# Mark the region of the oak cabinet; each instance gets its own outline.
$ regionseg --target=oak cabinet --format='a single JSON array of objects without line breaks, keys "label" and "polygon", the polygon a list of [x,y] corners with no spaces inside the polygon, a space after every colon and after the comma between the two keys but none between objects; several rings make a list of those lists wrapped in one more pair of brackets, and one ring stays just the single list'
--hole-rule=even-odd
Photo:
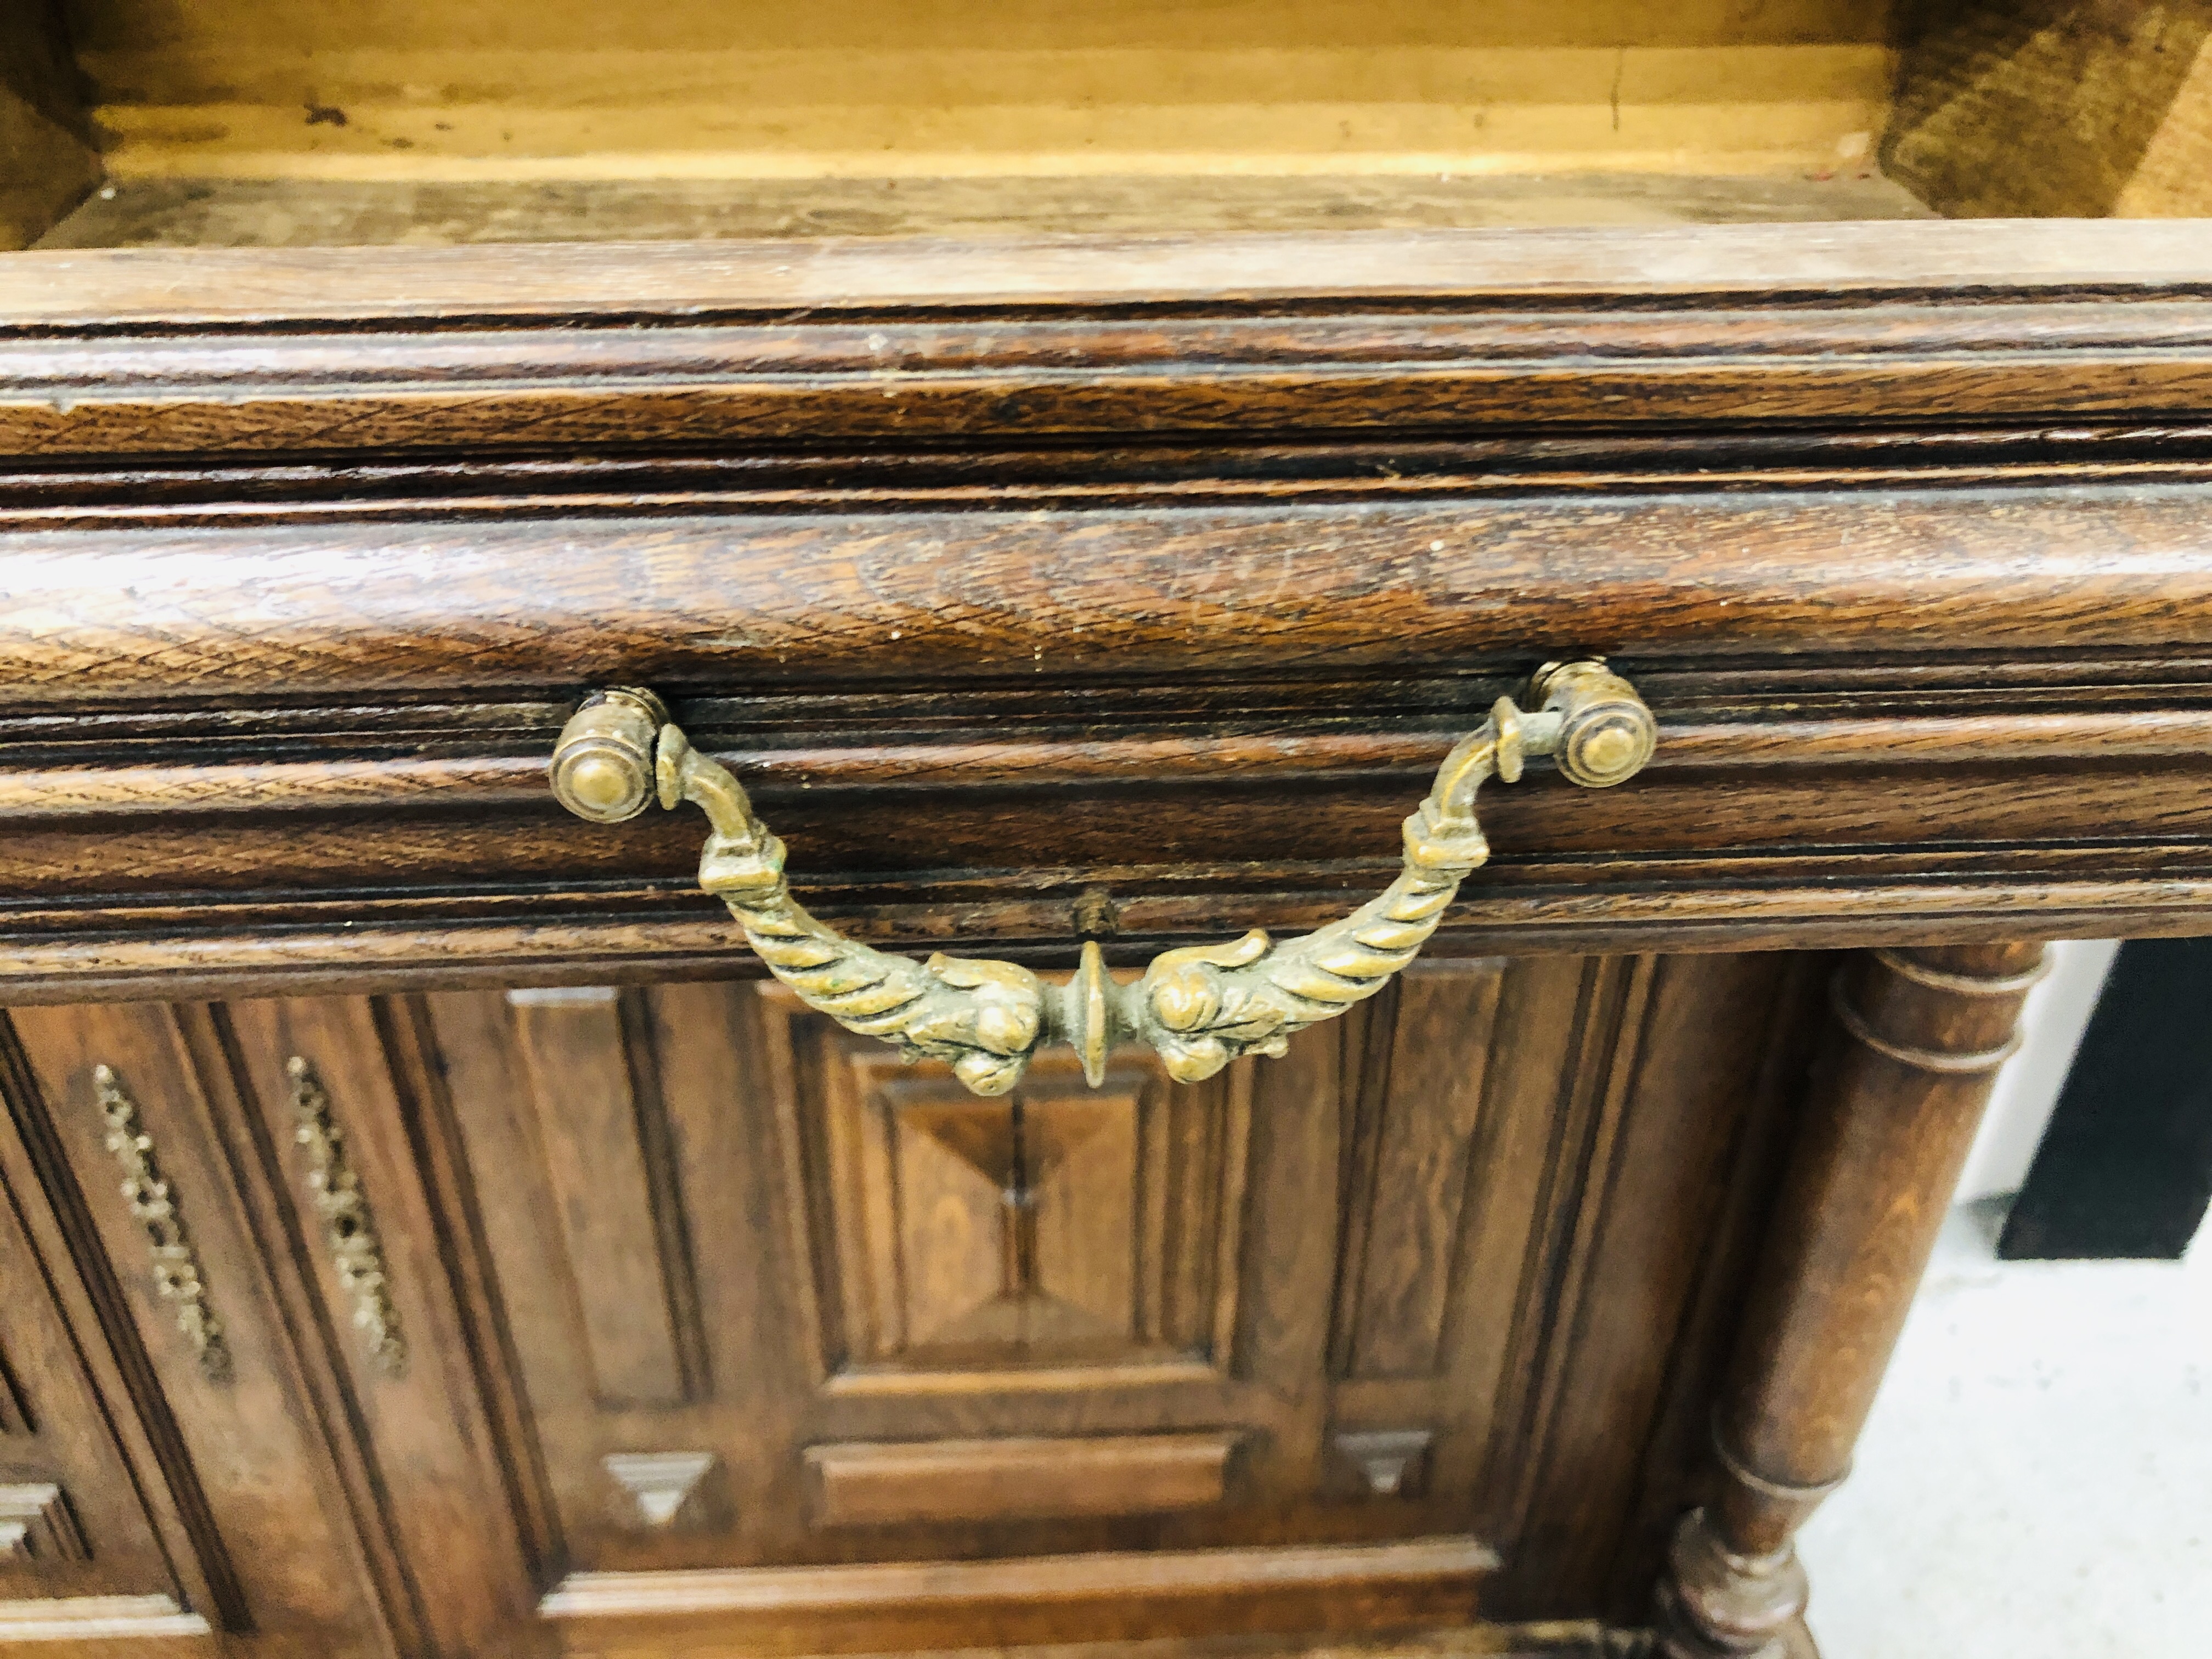
[{"label": "oak cabinet", "polygon": [[[1532,1619],[1638,1608],[1723,1328],[1713,1316],[1746,1271],[1746,1223],[1790,1110],[1817,959],[1747,956],[1484,959],[1416,971],[1347,1020],[1197,1087],[1172,1087],[1146,1052],[1118,1054],[1101,1089],[1046,1062],[1009,1097],[972,1097],[942,1066],[893,1065],[777,989],[732,981],[18,1011],[15,1152],[91,1224],[155,1408],[172,1425],[243,1630],[283,1645],[493,1651],[528,1644],[542,1608],[592,1650],[674,1622],[745,1640],[850,1643],[853,1628],[1014,1631],[1032,1641],[1234,1627],[1358,1630],[1464,1618],[1478,1605]],[[52,1404],[74,1462],[28,1468],[75,1488],[84,1541],[27,1552],[36,1595],[165,1595],[168,1626],[185,1621],[116,1444],[82,1391]],[[126,1110],[128,1146],[162,1190],[190,1289],[165,1294],[106,1138]],[[9,1298],[10,1364],[48,1387],[62,1322],[46,1302]],[[1054,1586],[1069,1560],[1097,1579],[1064,1595]]]},{"label": "oak cabinet", "polygon": [[1451,3],[663,5],[63,0],[1,19],[0,447],[0,1638],[98,1655],[469,1656],[1196,1649],[1803,1658],[1796,1526],[1840,1478],[2045,938],[2198,933],[2212,925],[2212,278],[2201,18],[2153,5]]}]

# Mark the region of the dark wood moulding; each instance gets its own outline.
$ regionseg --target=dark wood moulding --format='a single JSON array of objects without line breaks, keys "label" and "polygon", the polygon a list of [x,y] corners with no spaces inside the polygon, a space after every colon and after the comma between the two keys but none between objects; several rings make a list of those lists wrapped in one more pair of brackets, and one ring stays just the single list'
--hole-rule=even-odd
[{"label": "dark wood moulding", "polygon": [[[1662,721],[1659,758],[1632,787],[1592,793],[1541,772],[1484,797],[1494,855],[1447,921],[1437,951],[1831,945],[1984,933],[2031,911],[2053,933],[2193,932],[2211,906],[2212,688],[2199,661],[2161,661],[1900,664],[1890,671],[1653,665],[1644,683]],[[275,967],[331,985],[574,975],[750,971],[729,921],[691,883],[704,823],[688,811],[610,828],[580,824],[553,804],[542,768],[566,701],[273,706],[22,710],[8,718],[0,797],[10,994],[40,996],[142,964],[148,985],[240,985]],[[1511,681],[1482,675],[1424,681],[1227,683],[1140,695],[1091,688],[987,691],[963,719],[931,691],[694,698],[678,712],[737,768],[791,848],[799,890],[848,930],[905,949],[957,939],[1054,967],[1073,956],[1077,902],[1096,888],[1116,905],[1115,960],[1258,924],[1285,932],[1324,922],[1388,880],[1401,821],[1455,733]]]},{"label": "dark wood moulding", "polygon": [[562,334],[460,333],[0,341],[0,366],[14,393],[0,404],[0,454],[21,457],[362,454],[402,447],[465,449],[483,456],[715,444],[979,442],[1015,432],[1028,439],[1388,432],[1402,441],[1493,425],[1780,427],[1893,422],[1908,407],[1926,421],[2199,418],[2211,410],[2212,304],[2179,301],[2123,305],[2099,297],[2063,305],[1985,301],[1970,316],[1941,306],[1874,304],[1806,314],[1784,308],[1512,316],[1059,323],[702,325],[677,329],[586,328]]},{"label": "dark wood moulding", "polygon": [[[1244,449],[1285,437],[1387,432],[1390,442],[1528,428],[1735,434],[1874,427],[1900,432],[2019,420],[2154,426],[2212,412],[2212,234],[2196,223],[1899,223],[1708,227],[1647,231],[1448,232],[586,246],[59,252],[12,256],[0,270],[0,453],[26,460],[386,458],[407,450],[495,458],[860,444],[854,471],[897,472],[886,453],[927,443],[1016,447],[1112,438],[1227,437]],[[1064,457],[1067,480],[1093,475],[1093,457]],[[2140,431],[2136,448],[2170,450],[2160,434]]]},{"label": "dark wood moulding", "polygon": [[[812,744],[714,750],[765,799],[794,789],[1018,788],[1115,784],[1239,783],[1374,777],[1414,781],[1441,761],[1456,736],[1444,730],[1316,731],[1309,732],[1203,732],[1085,739],[1048,734],[995,739],[956,735],[937,742]],[[400,754],[0,769],[0,818],[9,822],[131,816],[161,817],[337,810],[505,809],[544,804],[545,759],[536,753]],[[2057,712],[1669,723],[1665,749],[1647,765],[1645,775],[1692,769],[1724,774],[1741,769],[1985,768],[1994,764],[2194,758],[2212,750],[2212,708],[2118,708]]]},{"label": "dark wood moulding", "polygon": [[2212,232],[2191,224],[1936,224],[702,246],[52,252],[0,261],[0,923],[12,996],[302,982],[335,986],[744,970],[730,925],[690,884],[702,825],[689,814],[597,830],[559,814],[538,770],[566,713],[591,685],[648,684],[748,782],[824,915],[880,941],[1066,959],[1076,898],[1097,886],[1118,906],[1114,959],[1249,926],[1310,927],[1386,878],[1401,819],[1448,743],[1545,659],[1596,652],[1632,676],[1662,721],[1658,760],[1629,787],[1589,796],[1540,776],[1485,796],[1496,854],[1445,923],[1439,951],[1808,946],[2085,932],[2194,932],[2212,912]]},{"label": "dark wood moulding", "polygon": [[2124,657],[2212,649],[2212,574],[2200,556],[2209,493],[2192,484],[2072,487],[1409,501],[1310,506],[621,518],[23,531],[0,538],[0,708],[195,697],[272,700],[522,688],[561,696],[591,684],[647,681],[677,695],[807,686],[959,685],[1520,672],[1577,649],[1641,659],[1871,662],[1884,656],[1989,662],[2056,653]]},{"label": "dark wood moulding", "polygon": [[[231,916],[222,907],[74,913],[63,919],[69,931],[42,938],[11,931],[0,962],[0,995],[17,1006],[149,999],[172,1000],[481,987],[597,986],[765,977],[727,917],[651,894],[626,917],[596,916],[573,903],[562,919],[519,922],[467,919],[408,924],[406,906],[350,904]],[[1565,888],[1528,900],[1476,893],[1463,916],[1440,930],[1428,953],[1437,958],[1650,950],[1679,952],[1882,947],[1938,939],[1971,945],[2027,929],[2055,938],[2192,936],[2212,931],[2212,867],[2188,875],[2070,882],[1940,881],[1617,896]],[[1024,962],[1043,975],[1067,972],[1078,955],[1069,904],[875,905],[852,910],[831,902],[817,908],[845,931],[922,955],[948,944],[965,955]],[[1287,930],[1318,925],[1349,908],[1341,895],[1328,908],[1312,896],[1265,895],[1184,904],[1163,899],[1130,907],[1132,921],[1159,930],[1129,933],[1108,952],[1117,967],[1137,969],[1161,947],[1229,937],[1257,922]]]}]

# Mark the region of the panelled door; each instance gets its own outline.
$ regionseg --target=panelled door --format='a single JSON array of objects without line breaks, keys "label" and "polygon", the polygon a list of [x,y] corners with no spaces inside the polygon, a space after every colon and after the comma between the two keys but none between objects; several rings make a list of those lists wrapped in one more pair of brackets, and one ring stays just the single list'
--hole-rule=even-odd
[{"label": "panelled door", "polygon": [[[108,1632],[148,1636],[198,1635],[210,1627],[185,1605],[205,1582],[187,1588],[173,1568],[118,1433],[105,1414],[89,1367],[103,1364],[118,1394],[125,1394],[113,1353],[81,1352],[64,1312],[64,1301],[87,1310],[94,1293],[71,1266],[65,1222],[47,1202],[27,1150],[17,1138],[0,1146],[0,1640],[85,1638]],[[152,1450],[142,1423],[125,1427],[142,1454]]]},{"label": "panelled door", "polygon": [[1673,1423],[1696,1410],[1698,1345],[1741,1162],[1784,1097],[1796,958],[1503,958],[1420,965],[1346,1018],[1196,1087],[1170,1085],[1146,1050],[1115,1054],[1100,1089],[1048,1057],[1009,1096],[985,1100],[805,1011],[773,984],[718,982],[16,1011],[9,1182],[8,1286],[0,1341],[0,1540],[27,1597],[136,1596],[138,1611],[332,1652],[657,1651],[696,1638],[810,1651],[1448,1619],[1590,1613],[1665,1516],[1638,1516]]},{"label": "panelled door", "polygon": [[1462,1277],[1481,1103],[1558,1066],[1571,1022],[1490,1066],[1503,1003],[1528,1027],[1553,986],[1490,963],[1426,976],[1272,1066],[1240,1066],[1200,1086],[1172,1085],[1147,1050],[1118,1054],[1094,1091],[1073,1061],[1041,1060],[1012,1096],[974,1097],[940,1064],[908,1064],[769,989],[721,985],[441,994],[427,998],[571,1559],[617,1567],[962,1558],[1465,1534],[1472,1474],[1491,1429],[1487,1394],[1450,1381],[1492,1370],[1514,1275]]}]

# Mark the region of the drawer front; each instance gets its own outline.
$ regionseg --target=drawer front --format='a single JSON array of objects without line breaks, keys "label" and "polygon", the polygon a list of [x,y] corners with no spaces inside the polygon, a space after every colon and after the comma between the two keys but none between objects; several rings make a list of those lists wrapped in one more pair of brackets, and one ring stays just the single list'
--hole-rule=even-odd
[{"label": "drawer front", "polygon": [[20,256],[0,274],[0,812],[10,831],[0,980],[16,1000],[64,998],[88,975],[162,994],[228,993],[281,966],[292,989],[556,978],[580,954],[651,973],[722,960],[720,915],[691,890],[697,837],[676,818],[611,833],[569,822],[544,788],[544,762],[587,688],[647,685],[753,793],[824,915],[909,946],[988,939],[1054,966],[1087,889],[1113,899],[1116,965],[1223,926],[1308,927],[1392,866],[1401,823],[1449,747],[1547,661],[1602,653],[1657,715],[1658,749],[1632,786],[1582,797],[1538,775],[1487,809],[1495,857],[1441,927],[1459,952],[1744,944],[1800,948],[2019,927],[2058,935],[2197,925],[2212,912],[2212,566],[2202,551],[2212,331],[2202,228],[2115,224],[2092,272],[2064,228],[1931,223],[1876,240],[1759,224],[1604,234],[1188,240],[1069,249],[954,245],[580,251],[521,272],[501,249]]},{"label": "drawer front", "polygon": [[[1111,901],[1109,962],[1139,965],[1164,946],[1255,926],[1290,933],[1332,918],[1390,879],[1405,820],[1448,751],[1548,659],[1601,650],[1657,718],[1650,762],[1621,787],[1578,791],[1543,764],[1483,800],[1492,856],[1441,920],[1439,947],[1460,952],[1726,943],[1808,946],[1905,939],[1929,927],[2112,933],[2211,915],[2212,581],[2199,567],[2200,485],[1927,487],[1887,495],[1868,490],[1245,507],[719,516],[0,532],[0,587],[46,599],[0,615],[0,655],[21,669],[0,699],[0,821],[9,824],[0,980],[15,1000],[64,999],[86,982],[225,994],[274,969],[318,988],[561,975],[585,956],[638,975],[732,956],[720,908],[696,890],[698,819],[653,811],[621,830],[577,823],[546,789],[545,765],[586,689],[649,684],[702,751],[727,764],[788,848],[791,880],[817,914],[875,942],[929,950],[956,936],[1017,960],[1068,969],[1078,905],[1095,889]],[[167,582],[195,621],[181,633],[129,595]]]}]

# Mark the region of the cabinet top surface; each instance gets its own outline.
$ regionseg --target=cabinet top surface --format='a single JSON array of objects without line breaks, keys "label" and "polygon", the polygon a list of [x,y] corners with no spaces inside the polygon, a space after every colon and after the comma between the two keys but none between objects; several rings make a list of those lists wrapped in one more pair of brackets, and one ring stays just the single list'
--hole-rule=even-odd
[{"label": "cabinet top surface", "polygon": [[1058,235],[963,241],[927,239],[483,246],[51,251],[0,255],[0,328],[58,329],[386,319],[726,313],[784,310],[1191,304],[1433,297],[1460,300],[1686,295],[2041,295],[2085,290],[2136,298],[2212,285],[2212,222],[2034,220],[1503,230],[1366,231],[1119,236]]}]

